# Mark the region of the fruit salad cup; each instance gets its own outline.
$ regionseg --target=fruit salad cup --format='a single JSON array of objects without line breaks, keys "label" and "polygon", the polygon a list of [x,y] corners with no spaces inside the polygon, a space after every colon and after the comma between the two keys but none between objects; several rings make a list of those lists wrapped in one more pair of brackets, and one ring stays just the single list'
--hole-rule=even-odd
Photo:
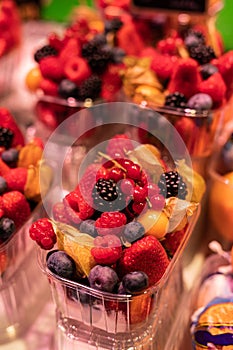
[{"label": "fruit salad cup", "polygon": [[209,171],[210,178],[209,193],[209,214],[210,222],[212,225],[212,230],[224,241],[229,242],[233,242],[233,234],[232,225],[233,221],[231,213],[233,204],[232,200],[233,188],[233,170],[232,163],[233,165],[232,139],[233,127],[232,120],[226,124],[217,140],[216,139],[215,151],[211,160]]},{"label": "fruit salad cup", "polygon": [[[79,347],[83,349],[88,347],[110,349],[114,347],[125,349],[132,347],[159,348],[163,349],[179,303],[179,299],[183,292],[182,269],[182,254],[199,214],[199,203],[205,190],[205,184],[203,178],[192,170],[190,157],[182,140],[169,122],[155,111],[132,104],[124,103],[111,103],[99,105],[82,110],[64,121],[50,137],[45,147],[44,154],[45,159],[57,162],[57,176],[56,185],[48,198],[43,202],[49,218],[42,218],[34,222],[29,230],[30,236],[40,246],[39,255],[39,264],[49,280],[56,309],[58,349],[74,348]],[[151,138],[151,143],[141,143],[141,135],[149,131],[140,127],[141,120],[154,124],[157,119],[162,127]]]},{"label": "fruit salad cup", "polygon": [[[33,139],[26,143],[23,135],[9,111],[4,108],[0,108],[0,132],[1,136],[0,147],[0,306],[0,343],[9,341],[22,334],[31,324],[40,311],[43,304],[48,296],[48,289],[38,269],[35,249],[28,237],[28,230],[33,220],[40,217],[46,213],[41,202],[41,195],[45,196],[52,182],[52,168],[42,161],[43,145],[40,139]],[[44,172],[44,176],[38,176]],[[38,274],[38,278],[35,278],[35,274]]]}]

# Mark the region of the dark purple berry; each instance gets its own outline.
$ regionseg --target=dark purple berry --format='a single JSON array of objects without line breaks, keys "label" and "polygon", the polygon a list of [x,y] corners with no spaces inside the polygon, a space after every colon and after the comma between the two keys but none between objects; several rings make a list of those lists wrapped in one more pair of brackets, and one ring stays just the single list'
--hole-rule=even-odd
[{"label": "dark purple berry", "polygon": [[131,272],[125,275],[122,280],[122,284],[125,290],[130,293],[136,293],[140,292],[148,287],[149,283],[149,280],[147,274],[142,271],[133,271],[135,272]]},{"label": "dark purple berry", "polygon": [[0,177],[0,194],[4,193],[7,189],[7,183],[5,179],[1,176]]},{"label": "dark purple berry", "polygon": [[49,56],[56,56],[57,54],[57,50],[53,47],[49,45],[45,45],[39,49],[35,52],[34,57],[35,61],[39,63],[41,59],[42,59]]},{"label": "dark purple berry", "polygon": [[110,267],[106,266],[96,265],[91,270],[88,279],[91,287],[98,290],[108,292],[113,292],[116,288],[119,281],[119,279],[115,271]]},{"label": "dark purple berry", "polygon": [[211,76],[217,72],[218,72],[218,68],[210,63],[209,63],[202,65],[200,68],[200,73],[203,79],[204,80],[208,79]]},{"label": "dark purple berry", "polygon": [[68,79],[63,79],[60,83],[58,87],[58,92],[61,97],[65,99],[70,98],[68,97],[78,98],[78,88],[76,84]]},{"label": "dark purple berry", "polygon": [[63,251],[56,251],[49,255],[49,256],[47,260],[47,266],[49,270],[60,277],[66,278],[68,279],[72,279],[76,271],[76,268],[74,260],[68,255]]},{"label": "dark purple berry", "polygon": [[5,127],[0,126],[0,147],[6,147],[4,148],[9,149],[11,146],[13,141],[14,133],[9,129]]},{"label": "dark purple berry", "polygon": [[0,220],[0,241],[4,242],[5,241],[9,239],[13,234],[15,231],[15,226],[14,221],[6,217],[2,217]]},{"label": "dark purple berry", "polygon": [[80,232],[88,234],[93,237],[96,237],[98,234],[95,227],[95,220],[87,219],[89,220],[82,221],[82,223],[81,223],[79,228]]},{"label": "dark purple berry", "polygon": [[125,239],[129,242],[133,242],[141,238],[145,234],[145,230],[142,224],[138,222],[134,221],[132,221],[125,226],[124,231],[124,235]]},{"label": "dark purple berry", "polygon": [[19,152],[18,150],[14,148],[10,148],[10,149],[5,150],[1,155],[2,160],[9,166],[11,167],[15,167],[17,163],[18,159]]},{"label": "dark purple berry", "polygon": [[209,110],[211,109],[213,105],[213,101],[210,95],[203,93],[199,93],[194,95],[188,100],[187,105],[190,108],[198,110],[198,111]]}]

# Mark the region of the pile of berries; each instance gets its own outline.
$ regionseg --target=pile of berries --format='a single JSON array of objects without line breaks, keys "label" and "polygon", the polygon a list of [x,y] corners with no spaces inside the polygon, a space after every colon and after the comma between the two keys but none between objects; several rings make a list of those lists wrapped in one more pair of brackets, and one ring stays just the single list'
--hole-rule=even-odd
[{"label": "pile of berries", "polygon": [[84,101],[91,98],[94,101],[98,99],[113,100],[114,96],[121,86],[121,81],[118,72],[121,66],[124,55],[124,51],[116,47],[109,41],[108,37],[114,36],[123,23],[119,20],[110,20],[105,23],[101,22],[100,28],[93,29],[88,19],[78,18],[75,22],[69,25],[65,30],[61,38],[55,32],[48,35],[46,44],[38,49],[34,54],[34,58],[37,64],[27,75],[26,82],[29,89],[33,91],[41,89],[45,95],[55,96],[64,99],[72,98],[78,101]]},{"label": "pile of berries", "polygon": [[136,294],[160,281],[170,263],[170,259],[178,248],[185,235],[185,226],[169,231],[169,217],[166,213],[167,203],[171,198],[178,201],[186,200],[187,190],[186,183],[176,169],[170,169],[159,157],[158,149],[151,145],[144,145],[144,153],[161,163],[161,174],[156,182],[152,181],[153,176],[146,167],[142,167],[135,159],[130,159],[130,155],[137,149],[126,135],[119,135],[115,136],[108,141],[105,153],[98,152],[98,161],[87,166],[76,188],[64,197],[63,201],[55,204],[53,208],[53,219],[43,218],[34,222],[29,229],[30,236],[42,249],[49,250],[53,249],[56,241],[59,249],[50,251],[47,256],[47,265],[51,272],[64,278],[82,283],[100,291],[122,294]]},{"label": "pile of berries", "polygon": [[[10,112],[4,108],[0,108],[0,245],[8,242],[19,228],[26,222],[34,208],[40,199],[39,192],[39,163],[42,157],[43,147],[41,140],[36,138],[27,144],[24,143],[24,137]],[[36,181],[32,183],[32,178]],[[5,253],[2,251],[1,255]]]}]

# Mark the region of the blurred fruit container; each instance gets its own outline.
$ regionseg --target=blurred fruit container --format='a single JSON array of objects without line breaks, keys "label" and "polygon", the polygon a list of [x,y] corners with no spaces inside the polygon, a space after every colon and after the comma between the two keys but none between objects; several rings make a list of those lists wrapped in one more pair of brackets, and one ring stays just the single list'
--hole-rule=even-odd
[{"label": "blurred fruit container", "polygon": [[1,45],[0,54],[0,97],[8,93],[12,87],[12,82],[13,76],[18,64],[19,58],[19,47],[21,40],[21,20],[19,12],[16,3],[12,0],[3,0],[0,5],[0,41]]},{"label": "blurred fruit container", "polygon": [[233,193],[233,151],[232,144],[233,124],[231,120],[224,127],[217,140],[216,141],[213,155],[210,163],[209,170],[210,183],[209,186],[209,216],[213,231],[217,233],[221,239],[229,242],[233,242],[233,219],[232,215],[233,203],[232,197]]},{"label": "blurred fruit container", "polygon": [[44,215],[44,210],[41,203],[33,212],[31,216],[23,226],[15,232],[13,237],[0,245],[0,334],[0,344],[9,342],[22,335],[27,331],[41,311],[41,309],[45,304],[49,297],[49,289],[46,283],[44,276],[40,273],[37,262],[36,251],[34,246],[28,236],[28,230],[32,221]]},{"label": "blurred fruit container", "polygon": [[[39,263],[42,270],[48,278],[56,309],[56,334],[58,342],[57,349],[62,350],[69,348],[76,348],[111,349],[115,347],[121,349],[138,348],[155,349],[164,349],[170,329],[174,321],[179,302],[184,290],[182,275],[183,270],[182,261],[182,255],[194,227],[199,214],[199,204],[195,203],[195,209],[188,218],[182,237],[166,270],[161,279],[142,292],[136,295],[128,294],[121,294],[99,291],[78,281],[70,280],[59,276],[49,270],[46,262],[49,255],[40,249],[38,255]],[[143,144],[141,137],[151,129],[141,129],[141,121],[149,122],[149,126],[154,125],[156,118],[161,123],[155,135],[151,135],[150,142],[160,148],[163,160],[169,163],[169,153],[172,161],[179,161],[181,158],[191,164],[186,147],[171,124],[163,117],[158,115],[155,111],[129,103],[112,103],[98,105],[84,109],[68,118],[56,129],[47,142],[44,153],[46,159],[56,162],[58,181],[44,205],[49,217],[54,218],[53,206],[64,198],[67,193],[76,187],[79,176],[85,170],[88,165],[93,165],[94,160],[99,151],[103,151],[107,141],[121,132],[139,145]],[[58,249],[64,250],[63,243],[71,240],[69,246],[73,256],[79,257],[82,267],[89,264],[89,252],[86,257],[84,253],[91,250],[87,240],[84,244],[79,239],[79,231],[75,232],[75,228],[71,231],[58,223]],[[192,174],[194,189],[191,201],[196,197],[198,203],[204,190],[202,181],[198,174]],[[55,220],[59,221],[61,212]],[[77,248],[80,254],[74,253]],[[154,164],[152,172],[156,172]],[[94,238],[89,236],[89,241]],[[174,137],[177,137],[174,145]]]}]

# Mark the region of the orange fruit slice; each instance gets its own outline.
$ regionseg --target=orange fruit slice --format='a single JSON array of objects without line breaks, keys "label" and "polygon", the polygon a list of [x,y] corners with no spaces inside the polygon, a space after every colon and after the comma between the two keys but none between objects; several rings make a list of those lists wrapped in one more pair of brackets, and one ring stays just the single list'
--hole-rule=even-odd
[{"label": "orange fruit slice", "polygon": [[158,211],[151,209],[149,209],[143,214],[138,217],[137,221],[141,223],[145,229],[146,233],[146,235],[152,235],[159,239],[163,238],[167,232],[169,224],[169,220],[166,214],[162,211]]}]

